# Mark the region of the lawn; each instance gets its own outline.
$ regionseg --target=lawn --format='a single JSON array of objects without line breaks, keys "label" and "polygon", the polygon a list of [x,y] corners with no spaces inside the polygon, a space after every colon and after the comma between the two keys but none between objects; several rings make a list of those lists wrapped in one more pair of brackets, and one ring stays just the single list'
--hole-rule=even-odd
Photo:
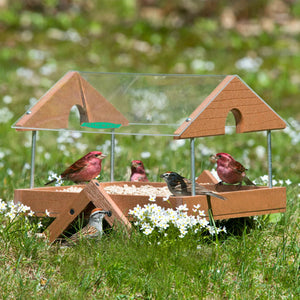
[{"label": "lawn", "polygon": [[[300,122],[299,86],[300,80],[300,32],[296,24],[300,11],[299,2],[280,1],[280,12],[269,8],[270,1],[264,1],[260,14],[253,13],[256,4],[239,10],[220,2],[214,9],[182,7],[184,1],[178,1],[178,7],[135,8],[135,1],[88,1],[48,1],[39,7],[35,1],[4,3],[0,10],[0,137],[0,237],[2,245],[0,251],[0,294],[2,299],[263,299],[296,299],[300,297],[299,281],[300,241],[300,185]],[[57,244],[50,245],[42,239],[37,239],[33,233],[43,230],[49,220],[28,219],[21,215],[14,218],[6,213],[13,197],[14,189],[29,187],[30,176],[31,132],[17,132],[10,126],[56,82],[69,70],[113,72],[196,74],[237,74],[271,106],[288,124],[287,129],[272,132],[273,167],[274,185],[287,187],[287,209],[285,213],[240,220],[228,220],[216,225],[228,229],[217,237],[206,233],[189,233],[181,239],[175,229],[166,237],[156,234],[146,235],[136,228],[129,238],[120,226],[108,228],[101,241],[83,240],[74,247],[62,247]],[[174,141],[171,137],[117,136],[115,180],[128,180],[129,164],[132,159],[143,159],[150,181],[160,181],[159,174],[165,171],[173,170],[186,176],[190,174],[189,141]],[[96,150],[109,154],[110,136],[104,135],[45,132],[38,132],[35,185],[42,187],[47,180],[49,170],[58,173],[89,151]],[[209,160],[210,155],[219,152],[229,152],[249,169],[248,174],[250,178],[265,185],[264,177],[267,173],[266,133],[229,134],[222,136],[196,139],[196,173],[200,174],[202,170],[216,168]],[[100,180],[109,182],[110,176],[109,160],[104,160]],[[233,23],[224,22],[225,16]],[[234,19],[229,12],[237,14]]]}]

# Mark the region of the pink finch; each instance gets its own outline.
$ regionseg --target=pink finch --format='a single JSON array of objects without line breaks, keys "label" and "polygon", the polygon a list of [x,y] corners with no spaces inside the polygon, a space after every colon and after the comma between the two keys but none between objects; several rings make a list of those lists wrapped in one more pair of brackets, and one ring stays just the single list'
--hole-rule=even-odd
[{"label": "pink finch", "polygon": [[[183,177],[177,173],[175,172],[167,172],[159,176],[165,180],[171,193],[175,195],[191,195],[192,185],[191,181]],[[219,199],[226,200],[224,197],[214,192],[209,190],[202,186],[197,183],[196,183],[195,187],[196,193],[196,195],[207,195],[219,198]]]},{"label": "pink finch", "polygon": [[[76,183],[84,182],[89,181],[98,176],[101,170],[101,166],[102,160],[107,156],[101,153],[103,152],[96,151],[92,151],[87,154],[78,160],[65,170],[61,175],[62,180],[70,180]],[[50,181],[45,184],[46,185],[50,184],[56,181],[56,179]]]},{"label": "pink finch", "polygon": [[245,171],[247,170],[244,166],[233,158],[230,154],[224,153],[219,153],[215,155],[215,157],[217,161],[217,173],[221,180],[221,184],[223,182],[231,184],[235,184],[238,183],[241,185],[243,181],[248,185],[255,185],[246,175]]},{"label": "pink finch", "polygon": [[149,182],[149,181],[146,174],[144,166],[142,161],[138,160],[133,160],[131,163],[131,172],[130,181],[134,181]]},{"label": "pink finch", "polygon": [[77,242],[80,238],[94,238],[101,237],[103,232],[103,219],[106,213],[109,216],[111,216],[111,212],[109,211],[102,210],[101,208],[96,208],[92,210],[89,220],[89,223],[83,228],[78,232],[74,234],[69,238],[73,243]]}]

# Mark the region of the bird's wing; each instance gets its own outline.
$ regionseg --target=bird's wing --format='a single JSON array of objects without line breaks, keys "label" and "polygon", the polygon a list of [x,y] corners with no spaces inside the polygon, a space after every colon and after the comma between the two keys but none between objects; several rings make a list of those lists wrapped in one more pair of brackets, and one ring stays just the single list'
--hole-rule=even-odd
[{"label": "bird's wing", "polygon": [[99,233],[99,232],[95,227],[88,224],[83,228],[78,232],[77,232],[70,237],[69,238],[70,240],[74,242],[78,241],[81,237],[85,238],[89,238],[97,236]]},{"label": "bird's wing", "polygon": [[229,166],[231,169],[238,173],[242,173],[246,171],[247,170],[242,164],[237,161],[230,161]]},{"label": "bird's wing", "polygon": [[88,163],[85,157],[82,158],[78,160],[66,169],[61,175],[63,177],[65,177],[67,175],[79,172],[80,171],[88,166]]}]

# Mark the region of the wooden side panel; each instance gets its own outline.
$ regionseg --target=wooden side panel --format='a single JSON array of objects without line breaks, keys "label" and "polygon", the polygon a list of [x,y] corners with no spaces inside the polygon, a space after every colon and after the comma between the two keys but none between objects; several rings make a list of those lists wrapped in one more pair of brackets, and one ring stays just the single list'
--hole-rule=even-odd
[{"label": "wooden side panel", "polygon": [[73,203],[82,201],[80,199],[81,196],[80,193],[60,192],[56,192],[56,186],[51,188],[39,189],[18,189],[14,191],[14,204],[19,202],[29,206],[35,212],[37,216],[45,216],[45,210],[47,209],[50,214],[50,217],[56,217],[63,212]]},{"label": "wooden side panel", "polygon": [[97,180],[93,180],[84,188],[83,192],[86,196],[95,206],[112,212],[112,216],[110,217],[106,217],[106,219],[111,226],[116,221],[118,221],[122,223],[129,229],[131,228],[131,224],[120,209],[116,204],[109,194],[108,194]]},{"label": "wooden side panel", "polygon": [[48,227],[46,230],[47,235],[49,235],[49,240],[51,243],[57,239],[68,227],[81,212],[86,208],[90,201],[84,194],[82,191],[80,194],[79,192],[79,197],[80,201],[73,201],[68,203],[64,203],[64,207],[60,213],[55,219]]},{"label": "wooden side panel", "polygon": [[206,183],[217,184],[218,182],[218,181],[208,170],[204,170],[198,177],[196,181],[197,182],[200,184]]},{"label": "wooden side panel", "polygon": [[237,133],[257,131],[277,129],[282,129],[286,127],[285,122],[267,105],[246,85],[236,76],[227,76],[219,85],[196,110],[192,113],[190,117],[192,121],[188,123],[184,123],[174,132],[180,136],[175,138],[186,138],[206,136],[221,135],[225,134],[225,125],[228,114],[231,110],[233,112],[236,120],[236,129]]},{"label": "wooden side panel", "polygon": [[[251,190],[247,190],[227,192],[221,194],[227,198],[226,202],[213,197],[211,199],[213,214],[215,219],[224,219],[244,217],[268,214],[272,213],[283,212],[286,210],[286,188],[282,187],[267,188],[263,187]],[[207,201],[205,196],[195,196],[191,197],[185,197],[184,202],[191,211],[194,205],[201,204],[201,209],[205,210],[206,215],[208,215],[207,208]]]}]

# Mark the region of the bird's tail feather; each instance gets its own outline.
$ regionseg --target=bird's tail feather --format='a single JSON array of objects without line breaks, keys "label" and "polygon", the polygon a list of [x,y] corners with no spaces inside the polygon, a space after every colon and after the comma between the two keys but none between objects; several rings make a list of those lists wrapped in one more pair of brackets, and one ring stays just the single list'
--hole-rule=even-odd
[{"label": "bird's tail feather", "polygon": [[44,184],[45,186],[50,184],[56,181],[56,179],[54,179]]},{"label": "bird's tail feather", "polygon": [[255,185],[246,175],[243,179],[243,180],[246,184],[247,185],[251,185],[255,186]]},{"label": "bird's tail feather", "polygon": [[218,194],[212,192],[208,192],[210,193],[206,193],[211,196],[216,197],[223,200],[228,200],[226,198]]}]

